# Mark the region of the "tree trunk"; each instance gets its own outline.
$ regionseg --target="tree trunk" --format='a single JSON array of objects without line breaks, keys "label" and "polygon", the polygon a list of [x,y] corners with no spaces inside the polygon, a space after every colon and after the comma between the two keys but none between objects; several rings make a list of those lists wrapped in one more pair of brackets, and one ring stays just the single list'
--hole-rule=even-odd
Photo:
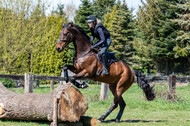
[{"label": "tree trunk", "polygon": [[[59,85],[55,90],[47,94],[28,93],[24,94],[22,93],[18,93],[10,91],[0,83],[0,118],[10,119],[23,120],[47,120],[52,121],[53,119],[53,114],[57,113],[57,121],[60,122],[68,121],[71,122],[79,121],[80,117],[84,114],[88,107],[87,108],[87,103],[80,91],[76,89],[70,84]],[[55,103],[55,97],[57,100],[57,105]],[[54,108],[57,106],[57,110]]]}]

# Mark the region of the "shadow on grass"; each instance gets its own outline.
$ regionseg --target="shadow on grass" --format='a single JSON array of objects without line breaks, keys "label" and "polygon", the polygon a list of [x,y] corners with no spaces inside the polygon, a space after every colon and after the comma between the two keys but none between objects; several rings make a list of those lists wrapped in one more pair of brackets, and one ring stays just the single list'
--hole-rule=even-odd
[{"label": "shadow on grass", "polygon": [[100,123],[110,123],[114,122],[119,123],[125,123],[123,122],[130,123],[139,123],[137,122],[144,123],[157,122],[167,122],[167,120],[138,120],[140,119],[132,120],[122,120],[118,122],[116,122],[116,121],[112,119],[113,120],[107,120]]}]

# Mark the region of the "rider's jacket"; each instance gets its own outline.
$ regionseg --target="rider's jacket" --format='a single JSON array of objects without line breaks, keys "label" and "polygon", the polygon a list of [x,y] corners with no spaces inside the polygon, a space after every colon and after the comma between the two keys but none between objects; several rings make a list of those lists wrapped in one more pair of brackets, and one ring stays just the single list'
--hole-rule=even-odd
[{"label": "rider's jacket", "polygon": [[108,30],[104,27],[102,23],[98,23],[98,25],[97,23],[94,29],[90,29],[91,31],[91,42],[93,42],[94,38],[96,38],[100,41],[97,42],[93,45],[94,47],[99,46],[101,47],[103,43],[104,43],[107,38],[110,38],[110,34]]}]

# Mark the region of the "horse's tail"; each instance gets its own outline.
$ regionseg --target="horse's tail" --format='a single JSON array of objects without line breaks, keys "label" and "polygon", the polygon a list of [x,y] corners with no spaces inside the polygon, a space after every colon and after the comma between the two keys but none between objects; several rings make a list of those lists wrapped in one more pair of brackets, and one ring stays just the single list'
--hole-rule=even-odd
[{"label": "horse's tail", "polygon": [[146,96],[147,100],[151,101],[154,100],[155,96],[154,90],[153,89],[153,85],[151,88],[147,80],[145,75],[141,72],[137,70],[133,70],[133,72],[137,77],[137,82],[140,87],[144,92]]}]

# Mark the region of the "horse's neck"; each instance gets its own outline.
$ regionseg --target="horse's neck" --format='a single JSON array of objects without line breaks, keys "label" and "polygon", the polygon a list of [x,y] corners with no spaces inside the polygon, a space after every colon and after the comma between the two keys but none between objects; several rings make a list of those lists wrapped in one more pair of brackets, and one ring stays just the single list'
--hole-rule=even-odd
[{"label": "horse's neck", "polygon": [[81,36],[76,38],[79,38],[74,41],[75,52],[75,56],[78,58],[83,56],[89,52],[90,50],[90,46],[91,46],[89,41],[88,43],[89,40],[85,38],[86,39],[82,38],[81,39],[82,34]]}]

